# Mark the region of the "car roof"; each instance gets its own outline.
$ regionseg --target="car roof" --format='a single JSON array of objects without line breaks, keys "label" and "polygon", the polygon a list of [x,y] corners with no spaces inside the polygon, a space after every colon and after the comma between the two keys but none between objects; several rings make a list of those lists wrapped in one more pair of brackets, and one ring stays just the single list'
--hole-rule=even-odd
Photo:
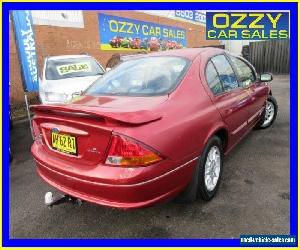
[{"label": "car roof", "polygon": [[50,60],[54,60],[67,59],[79,58],[83,58],[90,57],[88,58],[92,57],[88,55],[62,55],[58,56],[51,56],[46,59]]},{"label": "car roof", "polygon": [[211,47],[206,47],[204,48],[187,48],[171,50],[164,51],[158,52],[154,52],[147,54],[135,55],[137,56],[133,58],[152,56],[176,56],[183,57],[188,59],[193,60],[200,54],[206,52],[211,52],[215,51],[217,54],[217,52],[222,53],[225,51],[222,49]]}]

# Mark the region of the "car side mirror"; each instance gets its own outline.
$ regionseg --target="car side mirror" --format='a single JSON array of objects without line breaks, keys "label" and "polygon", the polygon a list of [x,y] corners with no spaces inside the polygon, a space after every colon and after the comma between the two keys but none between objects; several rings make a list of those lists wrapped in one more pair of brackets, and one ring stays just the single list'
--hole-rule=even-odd
[{"label": "car side mirror", "polygon": [[272,74],[268,73],[264,73],[260,75],[260,81],[263,82],[269,82],[273,80],[273,78]]}]

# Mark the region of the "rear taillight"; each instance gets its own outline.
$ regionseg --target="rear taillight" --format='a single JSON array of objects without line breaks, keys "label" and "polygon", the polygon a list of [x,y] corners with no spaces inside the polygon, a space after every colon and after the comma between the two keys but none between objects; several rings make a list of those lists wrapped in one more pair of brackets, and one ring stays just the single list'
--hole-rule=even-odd
[{"label": "rear taillight", "polygon": [[161,161],[163,157],[153,150],[139,142],[127,137],[117,134],[113,134],[109,150],[107,156],[105,164],[110,165],[129,167],[147,166]]},{"label": "rear taillight", "polygon": [[41,132],[36,122],[33,120],[32,124],[33,134],[34,140],[40,140],[41,138]]}]

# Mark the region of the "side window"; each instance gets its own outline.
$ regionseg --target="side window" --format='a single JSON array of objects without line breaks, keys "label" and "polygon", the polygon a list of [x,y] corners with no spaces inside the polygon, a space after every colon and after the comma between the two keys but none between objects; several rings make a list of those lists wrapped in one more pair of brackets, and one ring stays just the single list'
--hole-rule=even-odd
[{"label": "side window", "polygon": [[237,71],[238,77],[242,85],[242,87],[246,87],[248,86],[255,81],[256,78],[254,73],[250,66],[242,60],[236,57],[229,55],[230,58]]},{"label": "side window", "polygon": [[238,82],[235,74],[230,64],[224,55],[216,55],[218,56],[214,56],[211,60],[215,66],[217,71],[219,75],[220,80],[223,85],[225,93],[227,91],[229,91],[238,87]]},{"label": "side window", "polygon": [[210,60],[207,65],[205,75],[206,73],[206,79],[209,86],[212,92],[216,95],[222,92],[223,90],[222,85],[219,78],[218,74],[214,66]]}]

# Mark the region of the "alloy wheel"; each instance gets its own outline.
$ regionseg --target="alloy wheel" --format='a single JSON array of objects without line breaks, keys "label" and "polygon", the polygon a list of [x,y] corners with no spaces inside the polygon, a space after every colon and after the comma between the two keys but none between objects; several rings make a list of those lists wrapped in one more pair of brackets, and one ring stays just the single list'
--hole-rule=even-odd
[{"label": "alloy wheel", "polygon": [[212,146],[207,155],[207,157],[205,165],[205,177],[204,175],[205,181],[205,185],[207,190],[209,191],[213,191],[215,188],[218,182],[220,174],[221,166],[221,162],[220,151],[218,147],[216,146]]},{"label": "alloy wheel", "polygon": [[265,116],[263,125],[261,126],[264,127],[265,127],[269,125],[272,121],[274,117],[275,111],[274,104],[272,102],[268,101],[267,100],[266,109]]}]

